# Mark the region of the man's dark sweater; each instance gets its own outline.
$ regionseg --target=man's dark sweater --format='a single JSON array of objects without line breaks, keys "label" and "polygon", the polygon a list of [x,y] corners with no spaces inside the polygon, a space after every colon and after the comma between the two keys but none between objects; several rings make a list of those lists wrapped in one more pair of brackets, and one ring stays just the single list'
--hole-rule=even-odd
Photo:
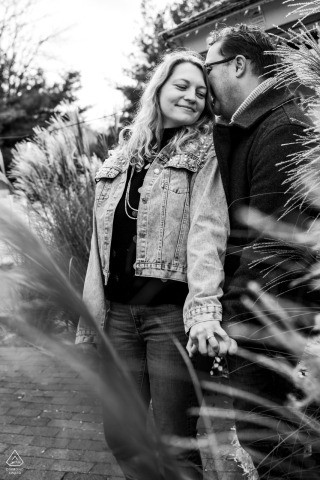
[{"label": "man's dark sweater", "polygon": [[[268,265],[260,263],[263,255],[257,246],[267,239],[258,238],[258,234],[243,224],[239,216],[239,208],[246,207],[252,208],[276,219],[285,213],[286,203],[292,194],[287,192],[289,187],[287,181],[289,166],[278,166],[302,148],[296,141],[298,136],[305,135],[304,129],[311,123],[295,102],[294,97],[285,89],[270,88],[256,98],[230,125],[214,125],[214,142],[229,207],[231,231],[225,265],[226,279],[222,302],[224,315],[223,319],[230,325],[249,319],[253,315],[243,306],[242,299],[248,292],[248,281],[256,281],[263,286],[272,280],[271,293],[278,295],[286,287],[280,282],[276,282],[271,273],[263,278],[262,270]],[[296,215],[294,221],[304,221]],[[251,264],[258,260],[256,267]]]}]

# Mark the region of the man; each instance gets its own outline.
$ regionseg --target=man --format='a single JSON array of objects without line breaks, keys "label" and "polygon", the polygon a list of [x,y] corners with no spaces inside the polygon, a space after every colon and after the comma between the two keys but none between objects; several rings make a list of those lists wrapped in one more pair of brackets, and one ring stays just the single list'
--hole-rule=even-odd
[{"label": "man", "polygon": [[[254,233],[239,219],[239,208],[244,207],[257,210],[268,216],[278,218],[285,213],[285,205],[289,197],[288,188],[288,168],[279,168],[279,164],[286,161],[302,147],[296,143],[297,136],[305,135],[304,129],[311,123],[297,105],[287,89],[275,87],[275,65],[278,59],[269,36],[258,28],[244,25],[236,25],[212,34],[206,61],[206,66],[214,98],[214,112],[217,117],[217,122],[214,128],[214,142],[229,206],[231,231],[225,265],[226,279],[223,302],[224,318],[224,327],[246,351],[273,355],[279,346],[265,343],[266,329],[261,329],[261,324],[245,306],[242,300],[248,295],[248,282],[256,280],[264,289],[269,281],[272,288],[271,293],[277,295],[283,291],[283,284],[270,279],[268,275],[263,279],[261,259],[257,245],[266,243]],[[293,455],[292,434],[296,428],[295,423],[290,421],[283,422],[281,407],[286,401],[292,386],[283,376],[252,361],[237,355],[228,358],[231,383],[233,387],[249,393],[251,397],[234,395],[237,432],[240,443],[250,454],[261,479],[312,479],[312,473],[301,474],[298,460],[303,456]],[[252,396],[257,395],[265,400],[260,404]],[[296,444],[295,451],[301,450]],[[258,332],[262,332],[259,340]]]}]

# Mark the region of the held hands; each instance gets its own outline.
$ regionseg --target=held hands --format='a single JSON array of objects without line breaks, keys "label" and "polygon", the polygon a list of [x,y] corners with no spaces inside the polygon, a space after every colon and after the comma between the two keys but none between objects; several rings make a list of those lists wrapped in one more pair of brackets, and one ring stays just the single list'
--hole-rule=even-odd
[{"label": "held hands", "polygon": [[237,344],[235,340],[229,337],[227,333],[223,330],[219,321],[215,320],[210,320],[212,321],[201,322],[192,326],[189,333],[189,339],[186,347],[190,358],[198,351],[203,355],[207,355],[212,357],[219,356],[223,356],[227,354],[235,354],[237,351]]}]

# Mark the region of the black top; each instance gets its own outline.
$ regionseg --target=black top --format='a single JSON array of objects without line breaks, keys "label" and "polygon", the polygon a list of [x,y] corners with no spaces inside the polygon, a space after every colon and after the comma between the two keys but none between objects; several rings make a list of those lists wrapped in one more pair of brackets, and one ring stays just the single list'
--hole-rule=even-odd
[{"label": "black top", "polygon": [[[125,197],[129,180],[132,172],[132,167],[129,165],[125,189],[115,211],[110,257],[110,276],[105,290],[107,299],[111,301],[128,304],[146,304],[150,305],[169,304],[183,305],[188,292],[188,287],[186,283],[171,280],[165,281],[155,278],[136,277],[133,266],[136,259],[136,243],[137,221],[128,217],[125,211]],[[138,209],[141,188],[150,163],[146,163],[141,171],[134,170],[129,195],[129,202],[132,210],[127,205],[127,210],[130,216],[135,216],[136,212],[133,209]],[[178,131],[178,128],[170,128],[164,130],[163,138],[161,142],[160,149],[164,148]]]}]

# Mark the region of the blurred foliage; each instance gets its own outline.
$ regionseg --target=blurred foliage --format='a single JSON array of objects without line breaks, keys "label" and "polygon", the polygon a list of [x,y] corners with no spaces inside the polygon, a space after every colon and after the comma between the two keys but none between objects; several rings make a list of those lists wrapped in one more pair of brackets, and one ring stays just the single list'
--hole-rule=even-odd
[{"label": "blurred foliage", "polygon": [[27,211],[32,226],[50,249],[56,259],[64,258],[64,270],[79,291],[81,291],[88,261],[92,228],[92,210],[94,198],[95,183],[94,176],[101,163],[95,154],[91,154],[89,135],[81,123],[77,112],[72,112],[64,119],[56,117],[51,120],[48,128],[36,127],[33,140],[23,141],[17,144],[13,151],[13,157],[11,175],[15,180],[15,191],[26,204]]},{"label": "blurred foliage", "polygon": [[[99,361],[98,356],[85,357],[79,347],[65,341],[62,337],[50,335],[41,324],[42,317],[37,316],[41,299],[43,305],[50,304],[61,310],[67,310],[77,317],[82,316],[90,327],[99,329],[83,301],[61,268],[61,263],[56,261],[43,243],[27,226],[25,222],[11,211],[3,207],[0,211],[0,241],[10,246],[12,253],[17,260],[11,269],[3,269],[0,262],[0,296],[6,291],[6,300],[12,307],[4,312],[0,301],[0,323],[12,326],[30,343],[41,348],[43,353],[52,356],[76,371],[82,378],[88,388],[88,392],[93,393],[100,398],[104,414],[108,420],[109,434],[128,447],[132,470],[137,473],[140,480],[188,480],[180,471],[178,463],[171,452],[171,446],[161,439],[153,424],[146,425],[146,407],[142,401],[128,373],[123,368],[119,357],[106,336],[101,332],[100,340],[109,359],[103,375],[99,376]],[[28,290],[31,301],[25,300],[19,293]]]},{"label": "blurred foliage", "polygon": [[36,0],[0,0],[0,145],[7,167],[11,160],[11,149],[21,138],[31,135],[34,127],[39,126],[44,126],[62,102],[73,102],[76,98],[76,93],[80,86],[80,72],[72,71],[62,73],[60,79],[52,83],[48,82],[46,74],[40,63],[43,58],[44,47],[60,33],[54,32],[44,36],[37,35],[34,26],[34,21],[39,21]]}]

